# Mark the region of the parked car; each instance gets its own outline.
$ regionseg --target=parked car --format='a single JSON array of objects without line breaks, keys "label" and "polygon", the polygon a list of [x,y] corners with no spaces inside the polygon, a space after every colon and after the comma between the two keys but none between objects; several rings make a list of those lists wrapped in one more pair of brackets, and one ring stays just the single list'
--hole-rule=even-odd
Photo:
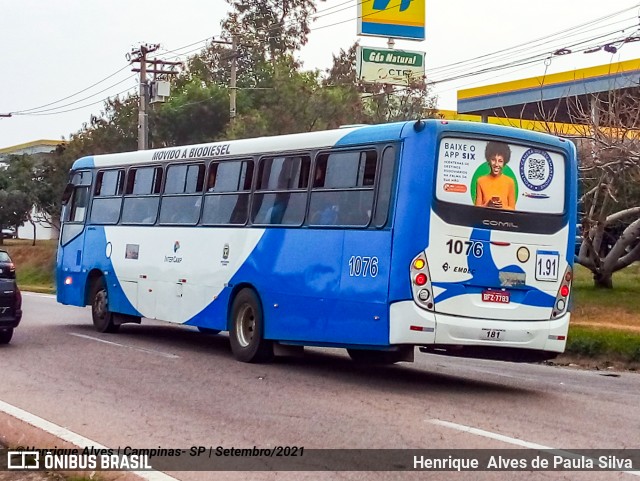
[{"label": "parked car", "polygon": [[0,249],[0,344],[5,344],[9,343],[13,335],[14,328],[18,326],[22,317],[22,309],[21,311],[22,299],[21,294],[16,282],[15,275],[15,266],[7,252]]},{"label": "parked car", "polygon": [[17,236],[16,230],[11,228],[4,228],[1,230],[1,234],[3,238],[16,238]]}]

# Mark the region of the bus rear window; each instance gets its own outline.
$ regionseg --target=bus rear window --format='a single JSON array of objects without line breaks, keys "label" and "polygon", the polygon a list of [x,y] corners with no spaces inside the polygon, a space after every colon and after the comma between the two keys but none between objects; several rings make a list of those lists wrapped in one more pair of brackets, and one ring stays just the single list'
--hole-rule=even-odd
[{"label": "bus rear window", "polygon": [[563,155],[539,147],[508,143],[501,141],[446,137],[441,140],[439,148],[436,189],[436,196],[439,200],[456,204],[471,205],[483,208],[539,213],[560,214],[564,212],[565,200],[565,160]]}]

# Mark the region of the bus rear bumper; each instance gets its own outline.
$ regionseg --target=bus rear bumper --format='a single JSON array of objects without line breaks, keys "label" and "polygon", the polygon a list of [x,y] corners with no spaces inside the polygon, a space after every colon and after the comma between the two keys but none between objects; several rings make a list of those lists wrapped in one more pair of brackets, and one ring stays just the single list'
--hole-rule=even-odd
[{"label": "bus rear bumper", "polygon": [[443,354],[500,359],[507,358],[516,360],[520,357],[531,357],[537,359],[549,359],[564,351],[566,343],[570,317],[570,312],[557,319],[544,321],[492,320],[461,317],[438,314],[421,309],[412,301],[403,301],[390,305],[390,344],[413,344],[425,347],[420,350]]}]

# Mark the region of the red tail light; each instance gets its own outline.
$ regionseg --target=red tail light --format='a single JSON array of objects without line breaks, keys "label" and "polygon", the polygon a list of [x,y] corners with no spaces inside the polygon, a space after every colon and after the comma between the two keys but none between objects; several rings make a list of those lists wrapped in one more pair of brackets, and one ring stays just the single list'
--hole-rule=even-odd
[{"label": "red tail light", "polygon": [[567,297],[569,294],[569,287],[565,285],[563,285],[560,290],[560,294],[564,297]]},{"label": "red tail light", "polygon": [[415,280],[415,284],[419,286],[421,286],[425,285],[427,281],[427,276],[423,273],[419,273],[421,274],[416,275]]}]

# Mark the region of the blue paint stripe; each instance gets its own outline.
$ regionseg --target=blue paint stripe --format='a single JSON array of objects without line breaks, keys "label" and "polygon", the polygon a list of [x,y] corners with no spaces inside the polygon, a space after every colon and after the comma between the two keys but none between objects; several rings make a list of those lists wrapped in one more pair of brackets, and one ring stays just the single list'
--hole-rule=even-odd
[{"label": "blue paint stripe", "polygon": [[398,38],[404,38],[414,40],[425,40],[425,28],[412,26],[387,24],[374,23],[362,21],[361,28],[362,35],[377,35]]},{"label": "blue paint stripe", "polygon": [[72,167],[72,170],[75,170],[83,168],[91,168],[95,167],[94,157],[92,156],[87,156],[79,159],[75,161]]}]

